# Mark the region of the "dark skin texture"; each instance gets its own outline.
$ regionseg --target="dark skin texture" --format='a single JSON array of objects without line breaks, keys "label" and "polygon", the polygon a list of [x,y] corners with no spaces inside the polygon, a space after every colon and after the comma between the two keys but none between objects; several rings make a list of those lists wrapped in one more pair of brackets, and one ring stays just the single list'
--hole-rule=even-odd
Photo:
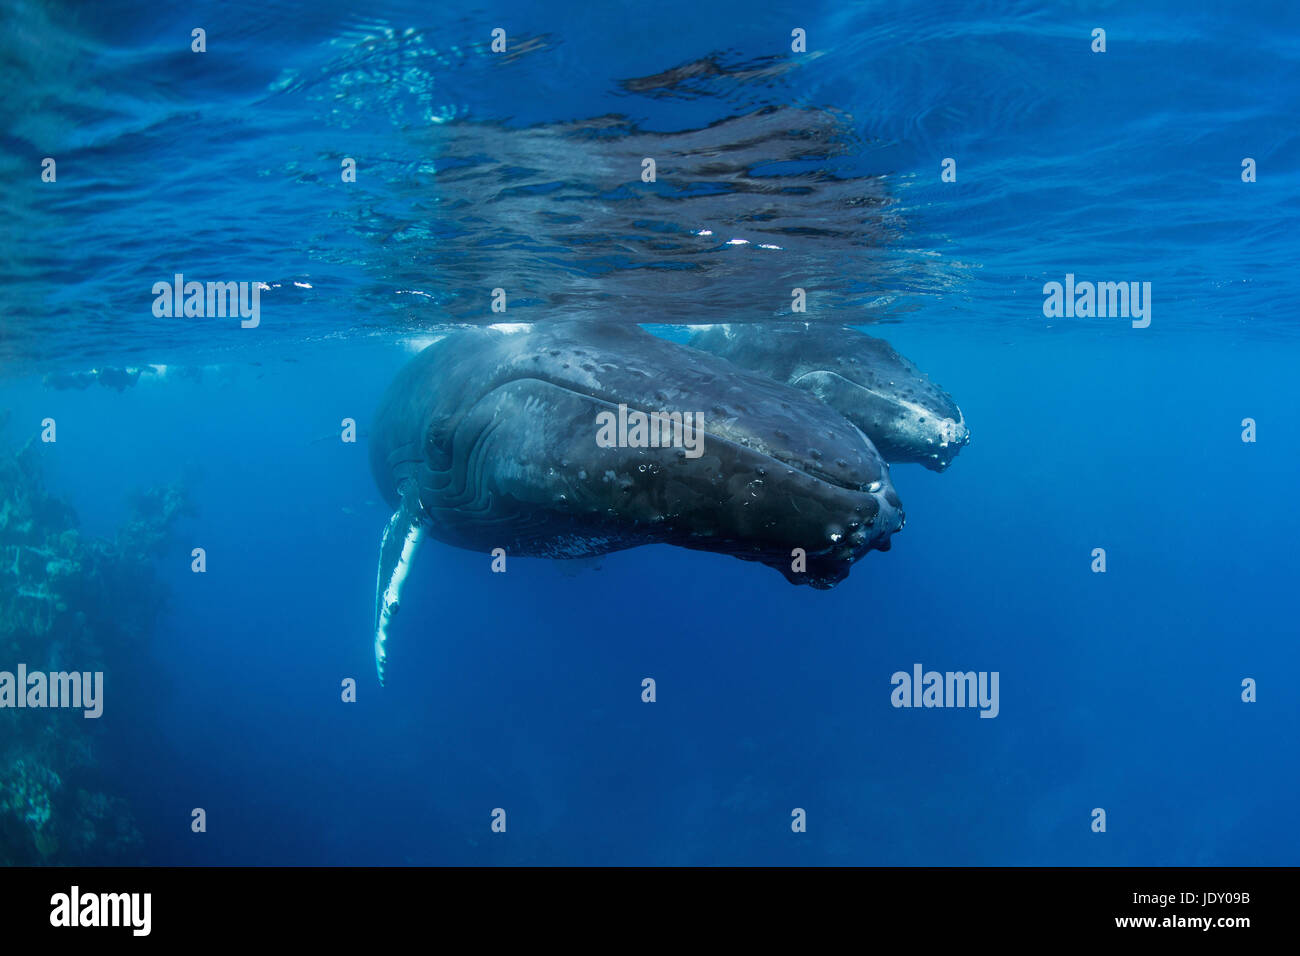
[{"label": "dark skin texture", "polygon": [[[804,391],[744,371],[722,359],[657,338],[633,326],[556,319],[513,334],[480,328],[460,330],[426,349],[401,372],[381,404],[371,431],[371,461],[378,487],[394,508],[404,488],[434,538],[483,553],[502,546],[508,553],[572,558],[658,542],[721,553],[773,566],[794,583],[831,588],[867,551],[887,549],[890,535],[901,527],[902,513],[885,464],[868,439],[842,416]],[[621,405],[644,412],[699,412],[704,416],[703,454],[689,458],[682,448],[598,447],[596,417]],[[793,570],[793,549],[806,551],[807,570]]]},{"label": "dark skin texture", "polygon": [[711,327],[694,335],[689,345],[723,358],[740,367],[812,393],[861,428],[889,463],[913,462],[935,471],[945,470],[970,438],[962,413],[952,398],[886,341],[846,327],[785,321]]}]

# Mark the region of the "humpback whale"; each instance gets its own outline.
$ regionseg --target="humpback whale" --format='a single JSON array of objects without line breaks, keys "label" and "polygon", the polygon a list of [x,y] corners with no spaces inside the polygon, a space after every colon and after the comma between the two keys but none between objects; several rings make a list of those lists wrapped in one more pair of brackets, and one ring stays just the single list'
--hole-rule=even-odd
[{"label": "humpback whale", "polygon": [[950,396],[885,341],[848,327],[784,321],[698,327],[688,344],[724,358],[743,368],[812,393],[861,428],[889,463],[914,462],[934,471],[944,471],[969,439],[969,431],[959,407]]},{"label": "humpback whale", "polygon": [[[884,459],[858,427],[807,392],[739,368],[715,355],[658,338],[633,325],[558,319],[532,325],[463,328],[422,350],[400,371],[382,400],[370,430],[370,460],[377,487],[394,512],[383,534],[376,589],[374,649],[380,683],[384,680],[389,629],[413,555],[425,536],[472,551],[564,558],[590,556],[657,542],[724,554],[774,567],[793,583],[828,589],[848,575],[851,565],[870,550],[885,550],[905,519]],[[632,415],[629,409],[658,420],[703,421],[698,455],[672,442],[598,442],[599,420]]]}]

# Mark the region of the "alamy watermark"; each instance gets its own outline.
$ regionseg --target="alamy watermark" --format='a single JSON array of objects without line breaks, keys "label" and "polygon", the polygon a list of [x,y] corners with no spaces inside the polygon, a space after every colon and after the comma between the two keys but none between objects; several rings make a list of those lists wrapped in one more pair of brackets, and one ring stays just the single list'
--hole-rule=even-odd
[{"label": "alamy watermark", "polygon": [[0,708],[64,708],[83,709],[85,719],[97,719],[103,714],[103,672],[54,672],[28,671],[26,663],[18,663],[16,672],[0,671]]},{"label": "alamy watermark", "polygon": [[176,273],[171,283],[160,281],[153,284],[152,293],[155,297],[153,312],[154,317],[181,317],[208,318],[241,317],[241,328],[256,328],[260,322],[260,291],[266,284],[259,282],[210,282],[186,281],[182,273]]},{"label": "alamy watermark", "polygon": [[894,689],[891,693],[891,703],[896,708],[925,707],[979,707],[981,718],[996,718],[1000,712],[999,695],[999,672],[951,672],[923,671],[922,663],[915,663],[911,673],[899,671],[890,676]]},{"label": "alamy watermark", "polygon": [[1049,281],[1043,285],[1044,302],[1042,307],[1043,315],[1048,318],[1131,318],[1133,328],[1147,328],[1151,322],[1152,286],[1151,282],[1076,282],[1074,273],[1067,273],[1064,282]]},{"label": "alamy watermark", "polygon": [[72,885],[68,893],[56,893],[51,898],[50,926],[58,928],[95,927],[121,927],[131,929],[134,936],[141,937],[151,935],[151,893],[104,893],[82,892],[80,886]]},{"label": "alamy watermark", "polygon": [[600,411],[596,417],[597,432],[596,443],[601,448],[625,447],[638,448],[680,447],[684,449],[686,458],[699,458],[703,453],[703,412],[653,412],[629,411],[626,404],[619,404],[617,415],[611,411]]}]

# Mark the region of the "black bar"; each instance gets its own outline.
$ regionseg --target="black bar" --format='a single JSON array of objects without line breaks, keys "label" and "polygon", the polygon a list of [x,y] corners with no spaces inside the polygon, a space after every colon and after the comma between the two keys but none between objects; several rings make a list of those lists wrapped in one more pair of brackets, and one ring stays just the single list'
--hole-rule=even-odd
[{"label": "black bar", "polygon": [[[683,942],[692,935],[722,933],[771,943],[788,933],[794,941],[843,932],[860,942],[899,934],[928,948],[936,940],[990,941],[1108,939],[1177,945],[1205,938],[1226,945],[1287,933],[1292,918],[1295,869],[1108,868],[708,869],[657,869],[205,868],[14,868],[0,871],[0,923],[7,943],[31,937],[50,942],[76,934],[79,944],[146,938],[179,943],[248,942],[283,939],[304,943],[379,942],[407,932],[421,938],[484,943],[513,933],[533,934],[534,943],[587,938]],[[61,894],[67,898],[61,917],[71,916],[71,887],[78,887],[79,921],[101,911],[101,894],[149,894],[147,937],[135,933],[144,927],[143,895],[129,910],[121,896],[108,900],[106,920],[118,908],[120,926],[54,926]]]}]

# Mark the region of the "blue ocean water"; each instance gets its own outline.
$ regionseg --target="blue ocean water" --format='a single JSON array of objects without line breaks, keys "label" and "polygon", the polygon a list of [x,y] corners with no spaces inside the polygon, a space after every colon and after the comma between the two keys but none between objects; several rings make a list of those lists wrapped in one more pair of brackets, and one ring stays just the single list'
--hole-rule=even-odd
[{"label": "blue ocean water", "polygon": [[[156,597],[156,619],[108,655],[104,716],[92,728],[96,788],[122,799],[140,834],[136,857],[155,864],[1296,864],[1300,847],[1294,592],[1300,336],[1288,276],[1298,253],[1300,17],[1286,5],[1144,4],[549,4],[35,3],[3,3],[3,157],[9,225],[0,239],[0,404],[6,453],[57,421],[57,442],[35,444],[47,487],[75,507],[83,536],[115,537],[135,490],[180,481],[197,510],[135,568]],[[902,463],[892,473],[909,520],[888,554],[868,554],[837,589],[820,593],[733,558],[656,545],[578,565],[520,557],[492,575],[489,557],[428,543],[405,592],[387,687],[374,680],[371,631],[379,534],[389,514],[369,472],[364,433],[384,387],[415,350],[451,324],[581,314],[674,328],[785,315],[794,286],[808,288],[809,320],[854,324],[887,339],[960,402],[973,439],[943,475]],[[152,286],[173,277],[264,282],[260,322],[154,316]],[[890,676],[923,667],[1000,673],[1000,711],[893,708]],[[1151,322],[1044,316],[1044,286],[1066,278],[1151,282]],[[85,378],[106,367],[144,370],[126,389]],[[659,183],[640,182],[644,156],[660,157]],[[508,314],[490,312],[494,287],[509,289]],[[342,419],[356,419],[362,441],[339,441]],[[791,809],[807,811],[807,832],[791,832]],[[190,572],[194,547],[206,549],[207,572]],[[642,703],[642,678],[656,679],[657,702]],[[357,680],[357,702],[340,701],[343,679]],[[791,52],[791,30],[806,30],[807,52]],[[507,810],[507,832],[491,831],[493,808]],[[43,158],[57,160],[57,181],[41,182]]]}]

